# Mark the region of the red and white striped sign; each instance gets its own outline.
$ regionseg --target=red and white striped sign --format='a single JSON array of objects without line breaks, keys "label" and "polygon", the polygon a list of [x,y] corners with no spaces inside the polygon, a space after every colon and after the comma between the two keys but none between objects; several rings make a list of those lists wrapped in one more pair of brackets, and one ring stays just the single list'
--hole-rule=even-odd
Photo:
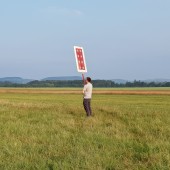
[{"label": "red and white striped sign", "polygon": [[86,73],[87,71],[86,62],[83,48],[82,47],[74,46],[74,50],[76,61],[77,67],[77,71],[82,73]]}]

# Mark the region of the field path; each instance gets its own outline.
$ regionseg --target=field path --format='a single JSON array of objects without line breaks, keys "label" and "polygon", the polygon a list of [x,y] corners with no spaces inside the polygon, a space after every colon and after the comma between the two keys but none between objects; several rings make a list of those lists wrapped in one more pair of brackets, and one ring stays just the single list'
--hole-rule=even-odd
[{"label": "field path", "polygon": [[[15,93],[32,94],[82,94],[82,90],[79,88],[74,88],[76,89],[70,88],[71,89],[67,88],[66,89],[60,88],[62,89],[58,88],[1,88],[0,91],[0,93]],[[122,95],[126,94],[133,95],[170,95],[170,89],[150,89],[150,91],[147,87],[147,89],[141,89],[143,88],[137,89],[134,88],[130,89],[94,89],[93,94],[118,94]]]}]

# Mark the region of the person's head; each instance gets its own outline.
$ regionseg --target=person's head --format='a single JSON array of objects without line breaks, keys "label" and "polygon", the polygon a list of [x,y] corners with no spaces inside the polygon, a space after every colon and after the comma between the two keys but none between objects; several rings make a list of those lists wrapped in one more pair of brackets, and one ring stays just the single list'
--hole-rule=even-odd
[{"label": "person's head", "polygon": [[89,77],[86,78],[86,83],[87,83],[91,82],[91,78]]}]

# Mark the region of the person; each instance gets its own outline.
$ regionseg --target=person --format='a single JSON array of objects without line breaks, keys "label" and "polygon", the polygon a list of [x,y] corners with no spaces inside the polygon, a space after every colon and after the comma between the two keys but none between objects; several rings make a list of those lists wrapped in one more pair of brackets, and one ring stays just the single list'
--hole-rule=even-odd
[{"label": "person", "polygon": [[83,105],[86,112],[87,116],[92,116],[91,102],[92,94],[93,85],[91,83],[91,78],[89,77],[87,77],[85,81],[85,84],[83,90],[84,97],[83,100]]}]

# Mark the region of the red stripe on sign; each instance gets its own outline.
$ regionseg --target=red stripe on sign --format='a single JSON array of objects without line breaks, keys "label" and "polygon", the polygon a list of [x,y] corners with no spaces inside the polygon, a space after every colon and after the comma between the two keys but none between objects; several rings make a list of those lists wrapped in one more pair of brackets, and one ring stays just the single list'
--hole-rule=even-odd
[{"label": "red stripe on sign", "polygon": [[85,65],[84,58],[83,54],[82,49],[76,48],[76,53],[78,62],[79,70],[85,70]]}]

